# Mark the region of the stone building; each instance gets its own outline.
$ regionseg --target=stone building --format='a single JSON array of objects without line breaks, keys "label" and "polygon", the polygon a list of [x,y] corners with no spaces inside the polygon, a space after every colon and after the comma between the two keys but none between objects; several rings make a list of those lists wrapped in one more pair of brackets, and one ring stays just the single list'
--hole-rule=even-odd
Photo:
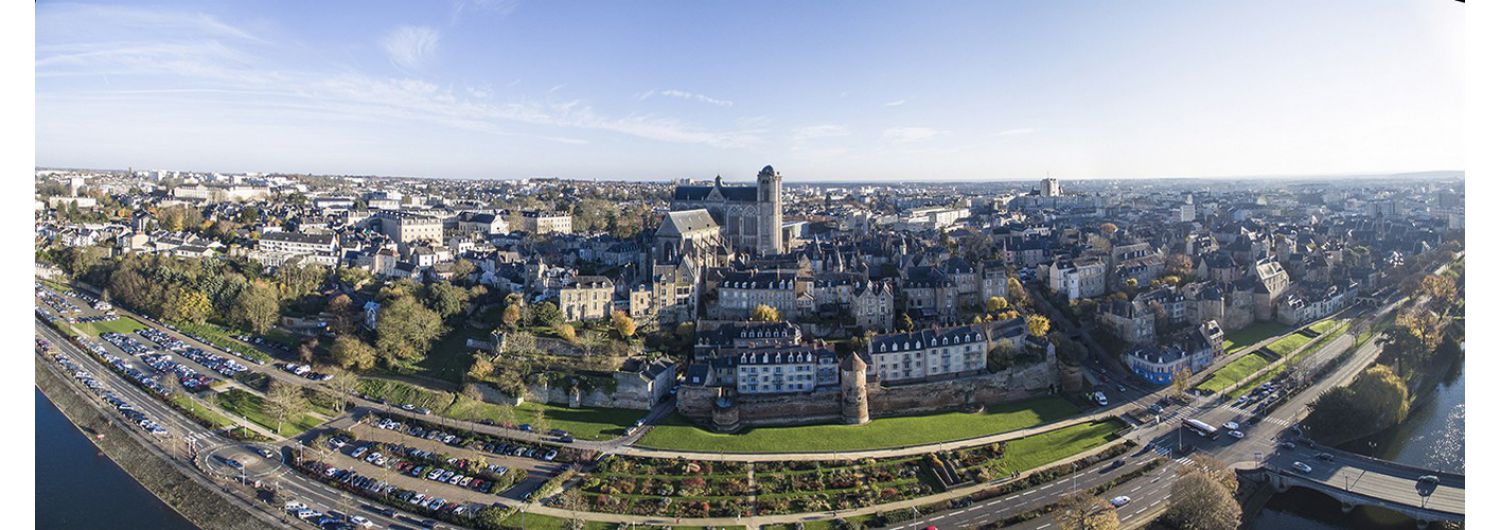
[{"label": "stone building", "polygon": [[725,240],[731,247],[761,255],[779,254],[785,251],[782,228],[782,176],[772,166],[766,166],[758,173],[756,186],[725,186],[718,176],[712,186],[676,186],[671,205],[672,211],[706,209],[718,225]]},{"label": "stone building", "polygon": [[558,289],[559,302],[558,306],[566,320],[589,320],[607,318],[613,308],[614,283],[604,276],[580,276],[570,285],[566,285]]}]

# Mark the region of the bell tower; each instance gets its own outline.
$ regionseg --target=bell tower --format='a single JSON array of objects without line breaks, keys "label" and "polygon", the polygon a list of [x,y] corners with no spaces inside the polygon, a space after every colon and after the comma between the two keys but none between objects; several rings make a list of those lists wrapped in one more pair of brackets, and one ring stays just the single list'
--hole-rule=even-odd
[{"label": "bell tower", "polygon": [[757,250],[760,255],[778,254],[784,251],[782,236],[782,206],[781,191],[782,175],[768,164],[757,175],[757,201],[760,211]]}]

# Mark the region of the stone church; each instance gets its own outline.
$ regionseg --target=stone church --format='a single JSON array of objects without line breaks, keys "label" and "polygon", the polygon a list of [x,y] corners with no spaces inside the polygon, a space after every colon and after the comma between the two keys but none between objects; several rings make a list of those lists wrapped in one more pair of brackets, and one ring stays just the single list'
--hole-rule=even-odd
[{"label": "stone church", "polygon": [[782,235],[782,204],[781,191],[782,175],[771,166],[767,166],[758,173],[756,186],[724,186],[721,177],[716,177],[713,186],[676,186],[670,208],[675,211],[702,209],[707,210],[720,228],[724,241],[736,250],[762,256],[785,252]]}]

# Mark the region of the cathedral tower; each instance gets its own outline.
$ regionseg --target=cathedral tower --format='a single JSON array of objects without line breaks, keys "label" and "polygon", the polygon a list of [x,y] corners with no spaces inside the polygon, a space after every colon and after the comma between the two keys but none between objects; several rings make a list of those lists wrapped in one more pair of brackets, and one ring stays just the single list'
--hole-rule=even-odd
[{"label": "cathedral tower", "polygon": [[760,209],[757,251],[762,255],[777,254],[785,251],[782,234],[782,198],[781,191],[782,175],[769,165],[761,170],[757,177],[757,200]]}]

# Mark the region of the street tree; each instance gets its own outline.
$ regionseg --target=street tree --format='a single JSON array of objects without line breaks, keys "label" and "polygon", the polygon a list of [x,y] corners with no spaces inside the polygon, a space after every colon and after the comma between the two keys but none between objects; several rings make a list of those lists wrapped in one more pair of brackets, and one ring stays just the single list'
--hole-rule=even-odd
[{"label": "street tree", "polygon": [[360,379],[356,374],[350,371],[341,369],[336,369],[331,373],[332,377],[328,382],[328,387],[336,394],[337,398],[334,402],[336,411],[342,413],[346,410],[348,403],[348,397],[358,391],[360,384]]},{"label": "street tree", "polygon": [[1054,517],[1054,521],[1060,530],[1117,530],[1119,526],[1119,520],[1115,509],[1101,498],[1081,492],[1066,496],[1060,501]]},{"label": "street tree", "polygon": [[1234,530],[1240,527],[1241,509],[1234,497],[1233,492],[1223,481],[1218,480],[1209,473],[1197,468],[1190,468],[1181,475],[1173,485],[1169,508],[1165,516],[1168,522],[1177,528],[1185,530]]},{"label": "street tree", "polygon": [[267,412],[277,420],[276,432],[280,433],[285,422],[302,414],[310,407],[309,403],[300,386],[279,381],[272,381],[265,401]]}]

